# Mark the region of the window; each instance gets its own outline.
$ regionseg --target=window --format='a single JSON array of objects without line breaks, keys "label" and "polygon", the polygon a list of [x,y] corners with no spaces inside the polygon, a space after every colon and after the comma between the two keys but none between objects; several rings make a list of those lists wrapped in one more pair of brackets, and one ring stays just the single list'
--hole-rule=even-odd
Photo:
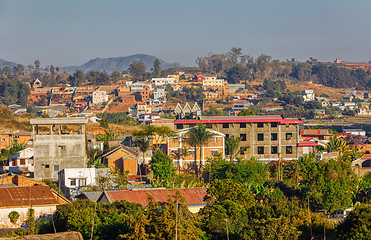
[{"label": "window", "polygon": [[264,147],[258,147],[258,154],[264,154]]},{"label": "window", "polygon": [[225,138],[229,138],[229,134],[225,134]]},{"label": "window", "polygon": [[263,128],[264,127],[264,123],[258,123],[257,126],[259,128]]},{"label": "window", "polygon": [[79,179],[79,186],[81,187],[85,187],[86,185],[86,179]]},{"label": "window", "polygon": [[70,185],[72,186],[76,186],[76,179],[70,179]]},{"label": "window", "polygon": [[278,150],[278,147],[276,146],[272,146],[271,149],[271,154],[277,154]]},{"label": "window", "polygon": [[276,141],[277,139],[277,133],[271,133],[271,141]]},{"label": "window", "polygon": [[291,140],[292,138],[292,133],[286,133],[286,140]]},{"label": "window", "polygon": [[26,164],[26,160],[24,159],[20,159],[20,165],[25,165]]},{"label": "window", "polygon": [[240,123],[240,128],[246,128],[246,123]]},{"label": "window", "polygon": [[6,139],[5,138],[1,138],[1,141],[6,141]]},{"label": "window", "polygon": [[242,141],[246,141],[246,134],[240,134],[241,140]]},{"label": "window", "polygon": [[217,142],[217,137],[213,136],[211,138],[211,142]]},{"label": "window", "polygon": [[51,165],[47,164],[46,163],[45,168],[50,168],[50,166]]},{"label": "window", "polygon": [[293,152],[293,147],[291,146],[286,146],[286,154],[292,154]]},{"label": "window", "polygon": [[278,125],[278,123],[276,122],[272,122],[271,125],[272,128],[276,128]]},{"label": "window", "polygon": [[54,165],[54,171],[59,171],[59,165]]},{"label": "window", "polygon": [[223,128],[229,128],[229,124],[227,123],[223,123]]},{"label": "window", "polygon": [[257,135],[258,141],[264,141],[264,134],[262,133],[258,133]]},{"label": "window", "polygon": [[215,155],[218,151],[219,150],[212,149],[211,152],[212,155]]},{"label": "window", "polygon": [[246,151],[246,147],[240,147],[240,155],[244,155]]},{"label": "window", "polygon": [[183,124],[177,124],[177,129],[183,129]]}]

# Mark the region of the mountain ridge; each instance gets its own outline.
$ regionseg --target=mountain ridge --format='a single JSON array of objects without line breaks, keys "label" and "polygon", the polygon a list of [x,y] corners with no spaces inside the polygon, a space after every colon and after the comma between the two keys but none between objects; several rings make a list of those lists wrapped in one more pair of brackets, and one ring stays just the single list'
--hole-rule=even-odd
[{"label": "mountain ridge", "polygon": [[161,67],[164,69],[170,68],[176,65],[181,65],[178,63],[169,63],[162,60],[154,56],[145,54],[137,54],[124,57],[97,58],[89,60],[88,62],[79,66],[70,66],[60,67],[61,70],[65,71],[70,74],[74,73],[77,70],[83,70],[84,72],[95,71],[106,71],[107,73],[111,73],[115,70],[121,72],[128,69],[132,62],[141,60],[146,65],[147,71],[151,69],[155,60],[158,59],[161,63]]}]

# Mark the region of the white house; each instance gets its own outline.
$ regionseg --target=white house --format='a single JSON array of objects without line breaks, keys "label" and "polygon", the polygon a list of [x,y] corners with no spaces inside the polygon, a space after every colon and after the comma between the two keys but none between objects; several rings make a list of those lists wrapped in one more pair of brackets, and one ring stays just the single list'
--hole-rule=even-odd
[{"label": "white house", "polygon": [[20,151],[9,156],[8,155],[9,163],[6,169],[10,171],[8,172],[19,173],[25,173],[29,176],[33,176],[34,170],[34,150],[31,148],[27,148]]},{"label": "white house", "polygon": [[154,92],[154,93],[153,99],[160,99],[162,97],[166,96],[166,93],[165,88],[157,88]]},{"label": "white house", "polygon": [[81,194],[82,190],[84,189],[89,185],[95,185],[96,173],[96,168],[67,168],[58,172],[58,179],[59,185],[63,193],[69,198],[74,199],[77,195]]},{"label": "white house", "polygon": [[353,135],[357,135],[366,136],[366,131],[362,129],[343,129],[343,133],[345,133]]},{"label": "white house", "polygon": [[314,101],[315,99],[315,94],[313,90],[302,90],[302,92],[301,93],[303,98],[305,102],[308,101]]},{"label": "white house", "polygon": [[152,78],[152,83],[153,85],[162,86],[169,84],[177,84],[178,82],[178,80],[174,78]]},{"label": "white house", "polygon": [[101,103],[109,101],[108,100],[108,96],[106,92],[107,91],[94,91],[92,94],[92,102],[93,104],[97,104]]}]

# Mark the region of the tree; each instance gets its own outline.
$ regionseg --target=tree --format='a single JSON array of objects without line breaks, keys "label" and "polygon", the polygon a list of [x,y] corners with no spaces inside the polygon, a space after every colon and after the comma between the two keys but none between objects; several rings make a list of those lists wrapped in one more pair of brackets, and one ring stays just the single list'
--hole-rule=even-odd
[{"label": "tree", "polygon": [[35,60],[34,65],[35,63],[35,70],[38,71],[40,70],[40,61],[39,60]]},{"label": "tree", "polygon": [[256,115],[253,110],[243,109],[245,110],[240,111],[238,114],[238,116],[251,116]]},{"label": "tree", "polygon": [[111,73],[110,78],[113,84],[116,84],[119,80],[121,76],[121,73],[116,70],[115,71]]},{"label": "tree", "polygon": [[146,67],[144,63],[140,60],[139,61],[135,61],[131,63],[128,69],[128,72],[131,74],[134,81],[144,80],[144,76],[146,73]]},{"label": "tree", "polygon": [[152,157],[151,164],[151,168],[153,172],[154,179],[159,180],[164,180],[171,179],[171,176],[174,176],[176,170],[174,166],[172,161],[169,156],[165,154],[162,150],[158,149],[156,149]]},{"label": "tree", "polygon": [[[193,147],[195,148],[195,168],[196,176],[201,178],[202,164],[203,166],[202,159],[202,147],[209,142],[214,134],[206,128],[206,125],[199,123],[197,126],[190,128],[186,135],[187,137],[186,141]],[[199,170],[197,167],[197,160],[196,151],[198,147],[200,150],[200,159]]]},{"label": "tree", "polygon": [[85,82],[86,78],[86,77],[85,73],[81,70],[76,70],[74,74],[73,75],[69,77],[69,82],[70,82],[72,86],[80,86]]},{"label": "tree", "polygon": [[363,204],[356,207],[353,211],[349,212],[347,217],[346,217],[345,221],[338,225],[337,227],[339,239],[349,239],[353,240],[360,239],[371,239],[371,204]]},{"label": "tree", "polygon": [[240,144],[240,143],[242,139],[241,137],[235,137],[234,135],[228,138],[225,138],[225,145],[226,151],[229,155],[230,159],[230,163],[231,161],[232,163],[235,156],[238,152]]},{"label": "tree", "polygon": [[154,65],[152,71],[153,71],[152,74],[153,77],[160,77],[161,75],[162,70],[161,67],[161,63],[157,58],[154,62]]},{"label": "tree", "polygon": [[240,81],[244,81],[248,79],[248,73],[247,69],[240,64],[238,64],[228,69],[226,72],[228,83],[233,84],[237,83]]}]

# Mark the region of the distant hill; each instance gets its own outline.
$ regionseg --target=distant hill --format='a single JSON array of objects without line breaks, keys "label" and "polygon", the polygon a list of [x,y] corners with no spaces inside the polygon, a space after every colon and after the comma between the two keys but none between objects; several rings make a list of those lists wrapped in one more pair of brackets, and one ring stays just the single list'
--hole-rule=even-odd
[{"label": "distant hill", "polygon": [[122,72],[123,70],[127,70],[129,66],[132,62],[141,60],[146,66],[148,72],[153,66],[153,64],[156,59],[160,60],[162,69],[167,69],[177,64],[175,63],[168,63],[158,58],[154,56],[143,54],[138,54],[129,56],[125,57],[105,58],[99,58],[93,59],[82,65],[78,66],[71,66],[61,67],[60,69],[65,71],[69,74],[73,74],[77,70],[82,70],[86,73],[90,71],[106,71],[107,73],[111,73],[115,70]]},{"label": "distant hill", "polygon": [[13,62],[9,62],[2,59],[0,59],[0,68],[9,67],[13,68],[13,67],[17,65],[17,63]]}]

